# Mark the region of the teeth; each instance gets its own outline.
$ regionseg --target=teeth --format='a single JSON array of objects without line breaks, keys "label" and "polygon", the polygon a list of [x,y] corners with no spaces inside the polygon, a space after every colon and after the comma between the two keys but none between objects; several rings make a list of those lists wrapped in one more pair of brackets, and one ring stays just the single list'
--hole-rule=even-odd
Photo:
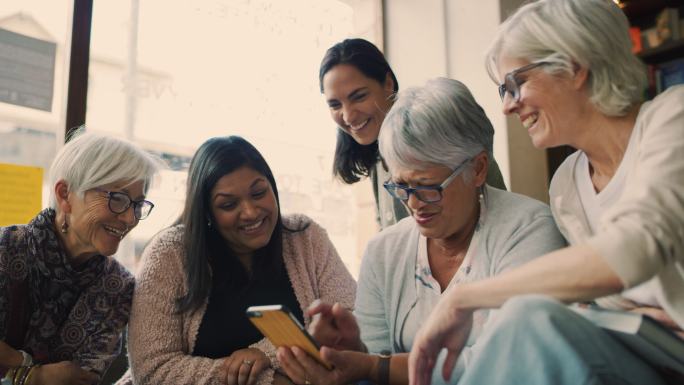
[{"label": "teeth", "polygon": [[523,121],[522,120],[523,127],[524,125],[525,129],[529,129],[537,120],[537,115],[531,115]]},{"label": "teeth", "polygon": [[350,124],[349,127],[354,130],[359,130],[365,126],[368,122],[370,119],[371,118],[365,120],[365,121],[358,125],[354,125]]},{"label": "teeth", "polygon": [[108,226],[104,225],[105,229],[111,233],[112,233],[120,238],[122,238],[125,236],[126,232],[125,230],[121,230]]},{"label": "teeth", "polygon": [[252,225],[247,226],[243,226],[243,229],[249,231],[253,230],[257,228],[263,223],[264,219],[262,218],[261,220],[256,223]]}]

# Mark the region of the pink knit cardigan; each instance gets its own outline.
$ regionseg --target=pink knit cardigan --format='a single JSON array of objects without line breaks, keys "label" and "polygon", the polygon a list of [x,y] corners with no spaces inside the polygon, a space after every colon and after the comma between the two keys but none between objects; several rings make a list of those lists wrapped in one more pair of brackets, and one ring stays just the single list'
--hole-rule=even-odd
[{"label": "pink knit cardigan", "polygon": [[[186,314],[174,314],[175,299],[186,292],[182,266],[182,227],[176,226],[163,232],[154,239],[143,253],[141,269],[138,273],[129,326],[128,344],[130,369],[116,384],[191,384],[196,385],[223,384],[222,360],[190,355],[194,348],[199,327],[206,309],[207,301],[196,311]],[[297,299],[302,309],[306,309],[316,298],[332,303],[338,302],[351,310],[355,298],[356,284],[336,252],[324,229],[304,215],[283,215],[283,224],[288,228],[298,229],[309,223],[308,229],[300,232],[283,232],[283,259]],[[279,366],[275,354],[275,348],[268,340],[263,339],[252,346],[265,352],[271,361],[271,368],[265,370],[259,377],[258,384],[272,384],[274,371]]]}]

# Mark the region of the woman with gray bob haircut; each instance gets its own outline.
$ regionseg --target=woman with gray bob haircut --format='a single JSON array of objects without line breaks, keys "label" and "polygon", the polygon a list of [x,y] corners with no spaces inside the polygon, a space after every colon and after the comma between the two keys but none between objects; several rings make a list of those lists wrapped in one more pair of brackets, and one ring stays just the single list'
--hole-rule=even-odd
[{"label": "woman with gray bob haircut", "polygon": [[[608,0],[540,0],[526,3],[501,25],[487,56],[488,71],[497,84],[504,114],[518,117],[537,149],[568,145],[578,150],[564,161],[556,171],[550,184],[549,199],[556,224],[570,246],[540,257],[509,272],[479,283],[462,285],[445,297],[438,310],[432,313],[419,332],[409,361],[412,385],[430,384],[435,358],[446,348],[449,359],[439,368],[447,378],[467,339],[473,314],[482,309],[497,309],[498,314],[481,338],[487,343],[472,358],[471,370],[461,379],[461,384],[632,384],[684,383],[684,375],[662,369],[682,370],[639,350],[630,350],[613,336],[565,305],[585,301],[626,313],[618,316],[642,322],[634,313],[646,314],[674,333],[669,342],[677,344],[675,333],[684,336],[684,127],[684,85],[670,87],[650,101],[642,101],[645,84],[644,66],[631,50],[627,18],[617,4]],[[515,362],[492,369],[493,364],[509,361],[512,346],[526,351]]]},{"label": "woman with gray bob haircut", "polygon": [[86,132],[82,129],[77,131],[57,153],[50,169],[50,207],[42,211],[26,225],[16,225],[0,228],[0,375],[4,375],[15,385],[32,384],[96,384],[120,351],[122,330],[128,322],[134,285],[133,276],[111,256],[116,252],[121,241],[140,221],[148,216],[154,205],[144,197],[153,176],[163,165],[161,161],[133,144],[111,136]]},{"label": "woman with gray bob haircut", "polygon": [[[424,86],[401,91],[385,119],[379,137],[379,150],[390,171],[391,179],[384,184],[387,192],[406,206],[411,216],[385,229],[370,241],[366,249],[360,271],[354,314],[338,306],[317,304],[307,314],[321,314],[309,329],[322,346],[322,356],[336,367],[330,372],[306,357],[280,349],[281,365],[295,383],[324,384],[341,384],[365,379],[381,384],[407,383],[408,379],[408,353],[412,348],[415,335],[425,318],[445,295],[458,286],[500,274],[543,254],[564,246],[565,242],[555,225],[547,206],[530,198],[488,186],[486,180],[494,132],[492,125],[465,85],[455,80],[436,78]],[[480,343],[479,336],[490,314],[484,309],[475,316],[468,347],[459,359],[456,379],[469,370],[469,356]]]},{"label": "woman with gray bob haircut", "polygon": [[[489,160],[492,156],[494,130],[484,111],[475,100],[469,90],[459,81],[443,78],[437,78],[428,81],[424,87],[407,89],[397,101],[385,121],[385,126],[393,129],[382,131],[379,140],[381,154],[390,169],[403,168],[426,167],[440,165],[451,168],[466,159],[472,159],[479,153],[484,151]],[[468,178],[472,177],[473,167],[465,167],[464,176]]]}]

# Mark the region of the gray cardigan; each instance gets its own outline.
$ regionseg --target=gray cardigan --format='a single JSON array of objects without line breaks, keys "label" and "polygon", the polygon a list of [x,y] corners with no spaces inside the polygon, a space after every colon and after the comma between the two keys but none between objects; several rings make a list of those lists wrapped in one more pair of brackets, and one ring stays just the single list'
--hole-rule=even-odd
[{"label": "gray cardigan", "polygon": [[[372,353],[387,349],[395,353],[403,352],[401,348],[401,329],[409,312],[417,300],[415,273],[419,231],[413,218],[405,218],[395,225],[384,230],[370,241],[364,255],[358,283],[355,312],[361,331],[362,340]],[[478,253],[472,257],[472,274],[477,280],[496,275],[546,253],[565,246],[565,241],[556,226],[548,207],[540,202],[524,196],[487,186],[486,211],[479,237]],[[460,362],[461,370],[465,362]]]}]

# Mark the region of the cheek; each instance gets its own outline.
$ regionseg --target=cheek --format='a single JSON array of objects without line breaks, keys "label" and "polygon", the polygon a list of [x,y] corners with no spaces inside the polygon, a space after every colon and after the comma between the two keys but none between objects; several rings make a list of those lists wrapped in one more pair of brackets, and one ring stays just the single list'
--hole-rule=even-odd
[{"label": "cheek", "polygon": [[339,111],[335,111],[331,110],[330,115],[334,122],[340,127],[344,127],[345,125],[342,119],[342,115]]}]

